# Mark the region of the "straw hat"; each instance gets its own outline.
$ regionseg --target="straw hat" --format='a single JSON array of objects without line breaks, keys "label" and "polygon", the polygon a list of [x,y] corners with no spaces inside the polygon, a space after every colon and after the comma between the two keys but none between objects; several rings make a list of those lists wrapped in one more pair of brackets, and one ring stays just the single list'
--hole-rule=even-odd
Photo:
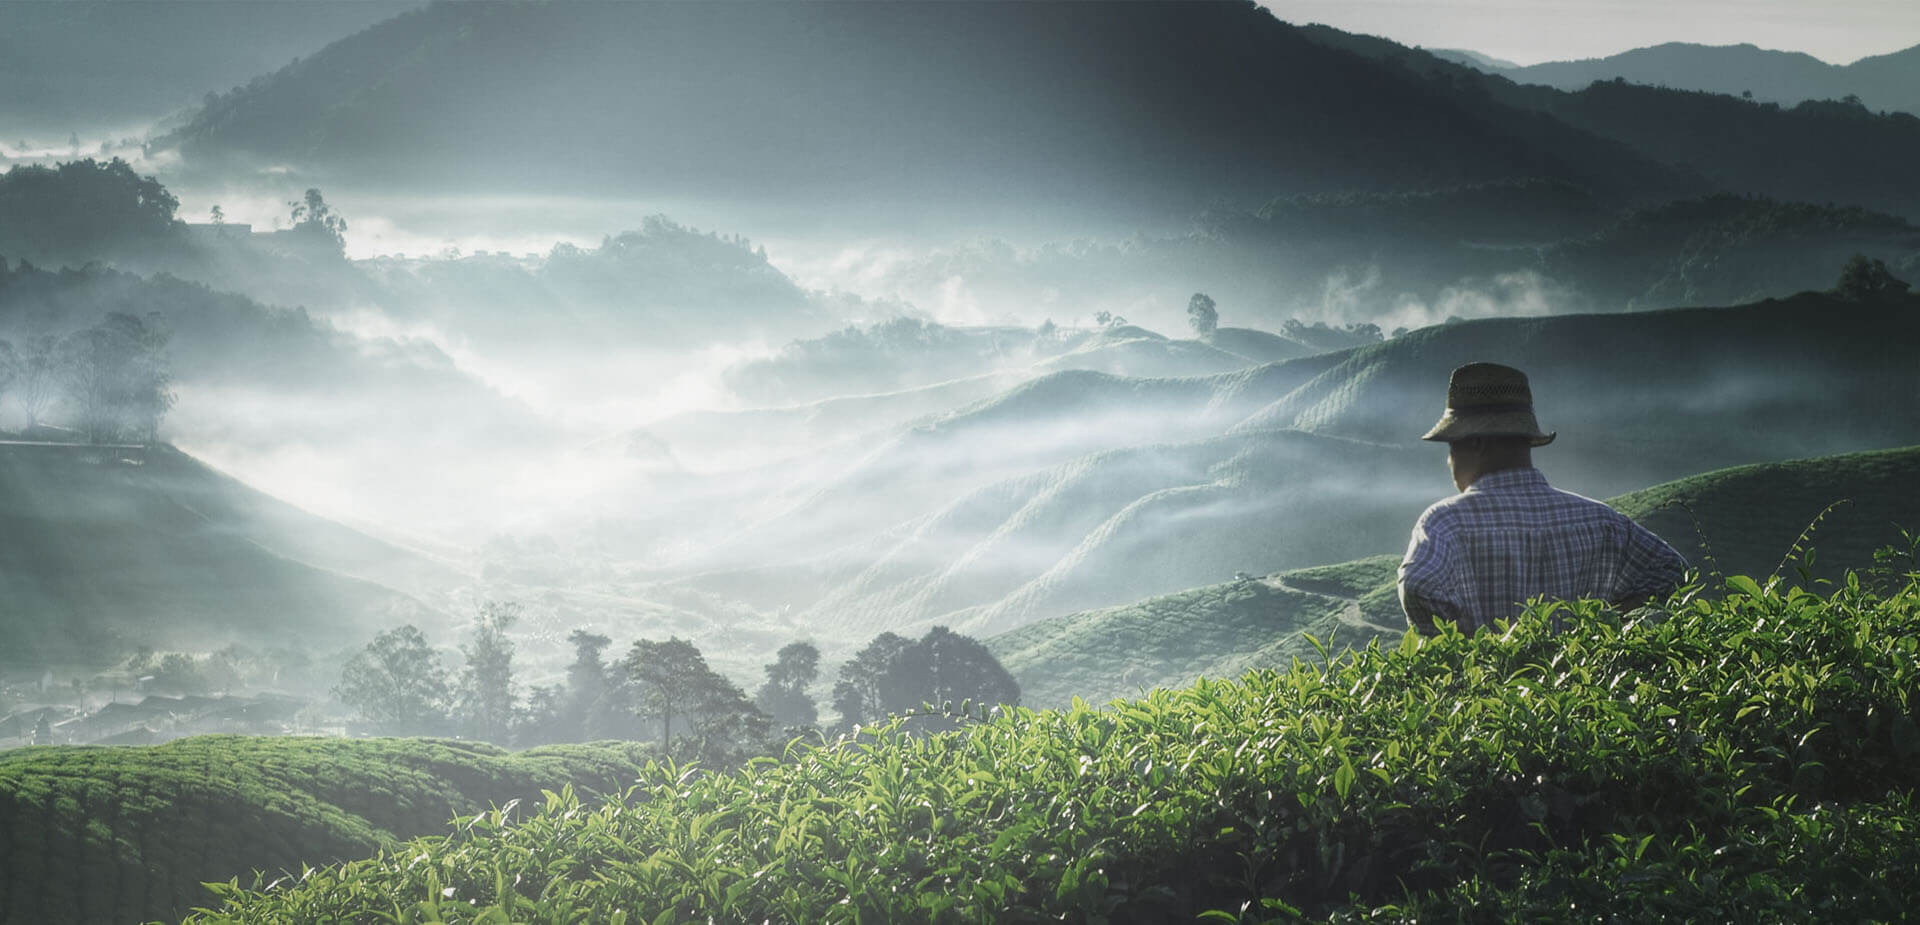
[{"label": "straw hat", "polygon": [[1535,416],[1527,377],[1518,369],[1494,363],[1473,363],[1455,369],[1450,376],[1447,395],[1447,406],[1442,417],[1422,439],[1431,441],[1448,442],[1476,436],[1526,436],[1536,448],[1551,443],[1558,434],[1542,432]]}]

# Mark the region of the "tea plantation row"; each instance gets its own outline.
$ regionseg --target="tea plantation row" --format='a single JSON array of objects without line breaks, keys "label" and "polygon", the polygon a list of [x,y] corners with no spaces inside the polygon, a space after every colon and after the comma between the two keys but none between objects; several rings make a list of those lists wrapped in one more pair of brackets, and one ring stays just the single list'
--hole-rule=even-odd
[{"label": "tea plantation row", "polygon": [[253,890],[225,886],[223,904],[194,921],[493,922],[848,922],[1396,920],[1892,920],[1920,904],[1920,822],[1913,803],[1920,734],[1920,591],[1910,575],[1883,593],[1850,583],[1820,595],[1736,578],[1723,600],[1684,596],[1625,617],[1590,603],[1536,607],[1506,632],[1404,641],[1312,664],[1154,694],[1106,709],[1014,710],[937,737],[872,734],[719,775],[652,765],[624,801],[591,808],[562,791],[524,820],[492,812],[370,858]]},{"label": "tea plantation row", "polygon": [[647,753],[643,746],[620,743],[549,747],[513,754],[490,746],[433,740],[299,738],[208,736],[149,747],[36,747],[0,752],[0,923],[121,922],[180,917],[212,899],[201,882],[365,857],[404,839],[446,830],[449,820],[573,781],[585,792],[618,793],[635,778]]}]

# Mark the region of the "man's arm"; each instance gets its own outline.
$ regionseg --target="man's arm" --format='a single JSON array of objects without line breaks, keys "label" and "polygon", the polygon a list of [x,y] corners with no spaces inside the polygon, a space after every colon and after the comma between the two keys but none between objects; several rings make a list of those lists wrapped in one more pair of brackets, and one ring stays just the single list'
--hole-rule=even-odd
[{"label": "man's arm", "polygon": [[1449,599],[1448,590],[1451,586],[1453,575],[1451,556],[1452,551],[1444,529],[1430,530],[1427,516],[1423,515],[1413,528],[1408,550],[1398,571],[1398,594],[1410,626],[1423,635],[1434,636],[1437,632],[1436,619],[1457,621],[1459,607]]},{"label": "man's arm", "polygon": [[1667,595],[1676,589],[1684,578],[1688,563],[1673,547],[1644,527],[1627,519],[1627,537],[1621,569],[1609,601],[1621,610],[1630,610],[1643,605],[1653,597]]}]

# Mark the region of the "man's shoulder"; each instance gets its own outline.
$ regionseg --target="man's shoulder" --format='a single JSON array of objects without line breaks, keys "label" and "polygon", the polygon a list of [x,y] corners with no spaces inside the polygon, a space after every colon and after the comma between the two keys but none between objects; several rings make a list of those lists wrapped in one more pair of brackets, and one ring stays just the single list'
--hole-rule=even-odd
[{"label": "man's shoulder", "polygon": [[1423,511],[1416,521],[1416,527],[1430,531],[1445,526],[1458,518],[1462,505],[1467,503],[1468,495],[1461,493],[1449,496],[1433,503]]},{"label": "man's shoulder", "polygon": [[1549,488],[1551,504],[1560,510],[1585,516],[1622,526],[1630,525],[1633,520],[1604,502],[1577,493],[1556,488]]},{"label": "man's shoulder", "polygon": [[1456,526],[1470,526],[1486,522],[1509,522],[1513,519],[1530,520],[1601,522],[1618,526],[1630,525],[1632,520],[1601,501],[1552,486],[1535,472],[1506,476],[1490,487],[1477,486],[1434,502],[1418,517],[1417,526],[1428,531],[1444,531]]}]

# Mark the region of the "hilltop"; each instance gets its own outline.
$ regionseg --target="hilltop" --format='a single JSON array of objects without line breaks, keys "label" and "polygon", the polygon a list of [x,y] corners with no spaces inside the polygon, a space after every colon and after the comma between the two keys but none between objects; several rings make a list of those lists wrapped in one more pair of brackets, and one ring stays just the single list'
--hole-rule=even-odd
[{"label": "hilltop", "polygon": [[978,221],[1002,205],[1122,221],[1185,215],[1206,201],[1259,202],[1280,194],[1340,189],[1406,189],[1529,176],[1558,177],[1629,199],[1690,188],[1684,174],[1587,132],[1315,42],[1250,2],[1154,2],[1092,7],[1075,3],[746,3],[716,4],[481,5],[442,3],[395,17],[209,103],[161,144],[201,166],[287,164],[316,179],[357,176],[440,188],[694,196],[721,202],[824,203],[857,191],[865,207],[922,224],[930,201]]},{"label": "hilltop", "polygon": [[[1285,667],[1296,657],[1316,657],[1305,633],[1336,649],[1397,640],[1406,627],[1393,587],[1399,555],[1381,555],[1348,563],[1212,584],[1127,604],[1040,621],[989,639],[987,644],[1019,682],[1028,706],[1064,706],[1076,696],[1096,703],[1157,688],[1183,686],[1200,677],[1231,678],[1250,668]],[[1808,539],[1816,574],[1829,577],[1874,566],[1874,551],[1887,546],[1906,548],[1899,528],[1920,532],[1920,446],[1731,468],[1689,477],[1616,497],[1608,502],[1666,539],[1709,578],[1731,574],[1768,576],[1785,563],[1792,578],[1792,552],[1803,531],[1832,503],[1848,502],[1827,515]],[[1402,542],[1412,519],[1398,525]]]},{"label": "hilltop", "polygon": [[18,444],[0,446],[0,632],[9,642],[4,668],[17,671],[53,663],[98,665],[140,645],[206,651],[234,641],[277,647],[332,647],[367,630],[431,615],[431,608],[383,583],[421,589],[448,578],[447,570],[421,557],[292,508],[241,484],[169,446],[107,447]]},{"label": "hilltop", "polygon": [[588,797],[619,795],[648,761],[648,746],[629,743],[547,746],[512,754],[491,745],[426,739],[332,739],[284,737],[205,736],[160,745],[110,748],[34,747],[0,751],[0,830],[11,834],[0,842],[0,920],[19,922],[117,923],[176,919],[215,900],[200,884],[264,874],[271,878],[298,874],[304,867],[361,858],[416,837],[442,833],[456,819],[571,786]]}]

